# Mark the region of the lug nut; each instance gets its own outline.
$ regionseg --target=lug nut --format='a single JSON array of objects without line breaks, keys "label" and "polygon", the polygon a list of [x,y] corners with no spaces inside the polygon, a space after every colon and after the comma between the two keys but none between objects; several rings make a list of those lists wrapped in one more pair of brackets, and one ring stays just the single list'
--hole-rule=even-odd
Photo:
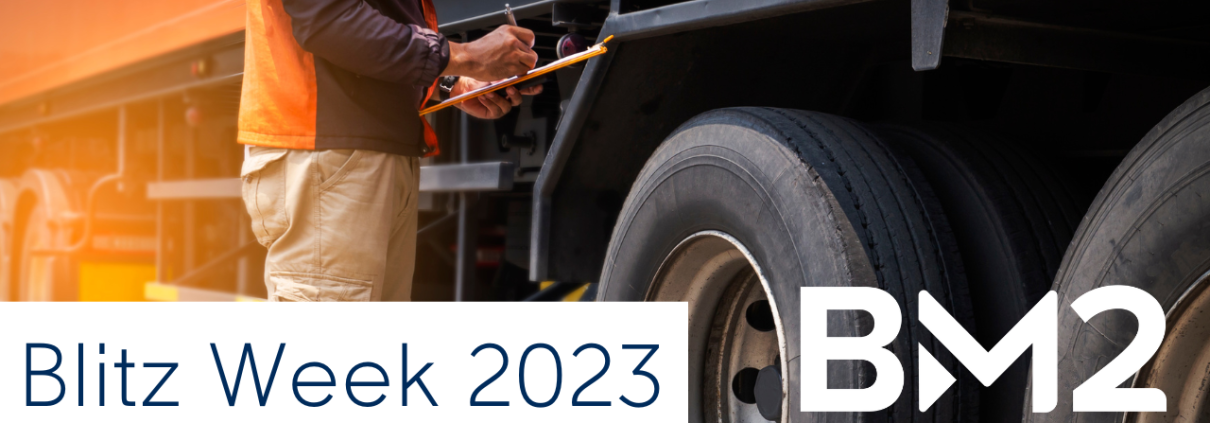
[{"label": "lug nut", "polygon": [[757,407],[762,417],[770,421],[779,421],[781,417],[782,402],[784,397],[782,387],[782,380],[780,370],[774,366],[767,366],[759,371],[756,378],[754,389],[753,389]]}]

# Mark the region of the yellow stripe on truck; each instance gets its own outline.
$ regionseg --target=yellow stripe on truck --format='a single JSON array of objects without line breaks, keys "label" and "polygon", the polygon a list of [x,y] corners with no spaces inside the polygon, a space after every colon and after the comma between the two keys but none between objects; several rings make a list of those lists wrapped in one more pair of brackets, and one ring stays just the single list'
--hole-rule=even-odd
[{"label": "yellow stripe on truck", "polygon": [[[562,301],[567,302],[578,302],[586,291],[589,285],[585,284],[577,289],[569,293],[563,297]],[[549,287],[554,284],[554,281],[544,281],[539,283],[539,289],[545,289]]]},{"label": "yellow stripe on truck", "polygon": [[569,302],[578,302],[582,297],[584,293],[587,289],[589,285],[585,284],[579,288],[569,293],[564,297],[562,301]]},{"label": "yellow stripe on truck", "polygon": [[210,290],[192,287],[184,287],[154,282],[148,282],[144,288],[144,295],[147,300],[152,301],[177,302],[217,301],[222,302],[264,302],[264,299],[220,291]]},{"label": "yellow stripe on truck", "polygon": [[153,301],[176,302],[179,298],[179,290],[175,287],[168,285],[161,284],[153,282],[149,282],[144,285],[144,296],[146,300]]}]

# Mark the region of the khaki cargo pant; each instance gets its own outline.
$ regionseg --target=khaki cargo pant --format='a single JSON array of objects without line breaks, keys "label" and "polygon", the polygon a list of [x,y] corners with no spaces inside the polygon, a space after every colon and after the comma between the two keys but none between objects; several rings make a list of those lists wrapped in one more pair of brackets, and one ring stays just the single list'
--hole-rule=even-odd
[{"label": "khaki cargo pant", "polygon": [[269,301],[405,301],[410,299],[416,248],[419,165],[417,158],[363,150],[293,150],[248,146],[242,170],[243,197],[257,240],[268,249],[265,267],[265,280]]}]

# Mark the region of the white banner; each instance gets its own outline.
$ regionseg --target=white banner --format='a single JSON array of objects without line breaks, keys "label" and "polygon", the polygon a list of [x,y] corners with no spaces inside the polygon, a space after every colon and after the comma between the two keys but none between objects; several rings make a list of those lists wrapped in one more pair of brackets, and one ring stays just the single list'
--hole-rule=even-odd
[{"label": "white banner", "polygon": [[0,308],[0,413],[7,421],[283,421],[302,422],[363,421],[575,421],[579,422],[684,421],[687,413],[687,307],[685,303],[357,303],[328,304],[165,303],[5,303]]}]

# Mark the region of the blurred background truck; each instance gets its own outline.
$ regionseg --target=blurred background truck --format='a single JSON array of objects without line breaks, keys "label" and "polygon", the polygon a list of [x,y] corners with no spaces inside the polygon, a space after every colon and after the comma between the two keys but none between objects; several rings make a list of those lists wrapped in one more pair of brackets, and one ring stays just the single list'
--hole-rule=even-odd
[{"label": "blurred background truck", "polygon": [[[223,300],[263,298],[263,248],[254,243],[242,205],[239,180],[243,148],[234,141],[244,55],[245,2],[216,0],[153,1],[65,1],[5,3],[0,25],[0,185],[2,296],[12,300],[140,300],[144,299]],[[459,299],[523,299],[543,286],[527,281],[528,196],[558,118],[559,91],[551,78],[546,94],[530,101],[502,122],[462,122],[450,112],[439,116],[446,155],[425,162],[416,298],[432,300],[454,300],[454,279],[460,280]],[[439,2],[441,23],[456,22],[450,39],[480,35],[503,19],[503,2]],[[544,64],[556,59],[555,42],[569,29],[552,27],[550,2],[515,2],[519,16],[540,35],[538,47]],[[594,5],[592,24],[578,32],[594,40],[607,8]],[[583,282],[555,287],[560,297],[582,288]],[[469,135],[460,139],[459,128],[465,128]]]},{"label": "blurred background truck", "polygon": [[[898,403],[883,412],[828,415],[837,421],[1072,421],[1070,393],[1132,343],[1138,325],[1129,312],[1112,310],[1084,322],[1067,307],[1074,297],[1102,285],[1132,285],[1152,294],[1168,314],[1168,330],[1160,350],[1121,384],[1165,388],[1169,413],[1081,413],[1080,421],[1210,421],[1210,282],[1210,2],[1199,0],[510,0],[521,25],[535,31],[540,66],[613,34],[608,54],[549,77],[544,91],[498,121],[476,121],[451,108],[431,116],[444,154],[422,161],[420,232],[413,298],[424,300],[538,300],[689,301],[691,421],[807,421],[798,408],[799,286],[875,286],[892,293],[905,311],[904,329],[889,347],[904,362],[908,383]],[[263,298],[263,249],[251,236],[239,189],[243,148],[234,142],[243,63],[245,3],[234,0],[118,1],[51,0],[0,4],[0,298],[15,300],[254,300]],[[989,387],[974,380],[915,320],[916,293],[928,291],[988,349],[1049,290],[1060,292],[1060,406],[1050,414],[1028,413],[1028,357],[1020,359]],[[454,42],[473,40],[505,22],[502,1],[435,0],[441,31]],[[933,354],[958,382],[926,411],[916,409],[913,366],[919,354]],[[861,362],[829,363],[829,387],[868,387],[876,375]],[[831,336],[859,336],[870,331],[872,321],[856,312],[828,315]]]}]

